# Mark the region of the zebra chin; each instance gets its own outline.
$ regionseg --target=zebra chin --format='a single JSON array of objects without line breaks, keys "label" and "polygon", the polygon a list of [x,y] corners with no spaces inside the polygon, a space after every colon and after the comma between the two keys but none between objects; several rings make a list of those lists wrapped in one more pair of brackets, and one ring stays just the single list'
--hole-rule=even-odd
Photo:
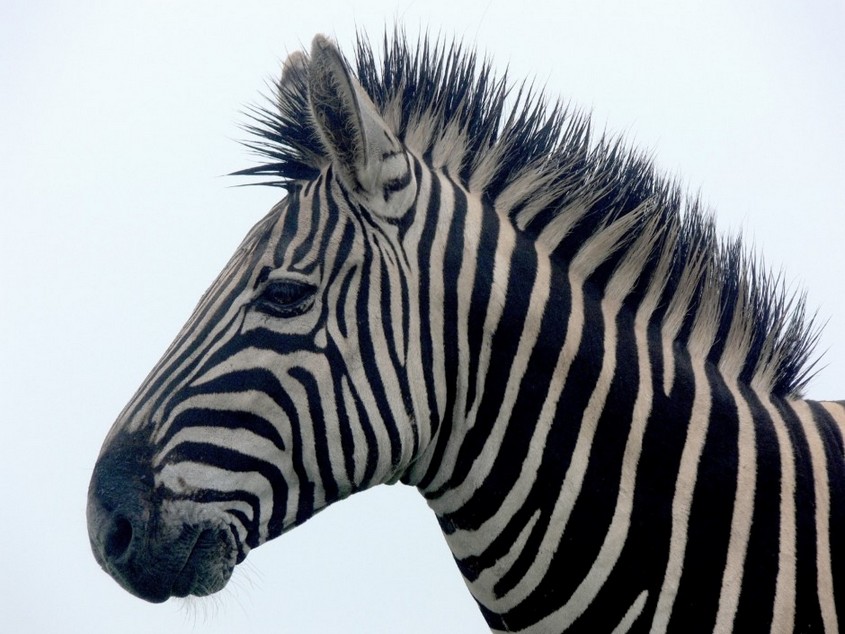
[{"label": "zebra chin", "polygon": [[94,555],[99,565],[125,589],[138,597],[158,604],[171,597],[204,596],[220,591],[227,583],[235,566],[244,556],[225,518],[205,514],[200,518],[187,519],[184,514],[169,509],[173,505],[154,489],[148,446],[129,436],[111,444],[98,459],[89,487],[87,511],[89,538]]}]

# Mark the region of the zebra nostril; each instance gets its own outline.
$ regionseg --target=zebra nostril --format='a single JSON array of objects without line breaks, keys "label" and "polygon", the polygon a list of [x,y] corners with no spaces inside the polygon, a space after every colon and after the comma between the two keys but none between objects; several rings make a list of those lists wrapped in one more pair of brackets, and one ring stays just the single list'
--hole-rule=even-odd
[{"label": "zebra nostril", "polygon": [[131,522],[126,518],[122,516],[118,516],[115,520],[113,525],[106,538],[104,546],[104,552],[107,558],[113,561],[122,557],[129,548],[133,535],[133,530]]}]

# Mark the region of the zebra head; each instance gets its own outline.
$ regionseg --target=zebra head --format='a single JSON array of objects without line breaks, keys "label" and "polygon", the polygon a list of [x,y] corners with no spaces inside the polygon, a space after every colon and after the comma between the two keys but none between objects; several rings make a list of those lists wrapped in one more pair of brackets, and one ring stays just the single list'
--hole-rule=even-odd
[{"label": "zebra head", "polygon": [[429,440],[429,401],[422,375],[431,355],[420,349],[416,283],[402,242],[411,230],[418,185],[418,162],[409,155],[350,72],[334,45],[317,36],[310,57],[298,52],[287,60],[279,89],[281,106],[304,121],[323,149],[320,168],[307,178],[289,179],[287,197],[253,228],[166,353],[116,421],[104,443],[90,482],[87,511],[90,540],[97,562],[127,590],[149,601],[165,601],[169,596],[204,595],[219,591],[249,550],[300,523],[333,502],[374,484],[399,480]]}]

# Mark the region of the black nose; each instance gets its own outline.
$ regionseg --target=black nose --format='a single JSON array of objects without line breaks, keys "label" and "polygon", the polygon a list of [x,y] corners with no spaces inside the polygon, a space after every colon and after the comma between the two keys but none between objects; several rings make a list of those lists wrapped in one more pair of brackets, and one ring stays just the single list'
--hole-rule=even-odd
[{"label": "black nose", "polygon": [[89,487],[87,513],[89,536],[93,552],[99,564],[125,588],[140,597],[155,602],[167,600],[170,589],[163,589],[156,579],[155,568],[148,559],[148,533],[154,523],[152,499],[154,484],[150,459],[151,453],[149,441],[127,435],[113,440],[97,461]]}]

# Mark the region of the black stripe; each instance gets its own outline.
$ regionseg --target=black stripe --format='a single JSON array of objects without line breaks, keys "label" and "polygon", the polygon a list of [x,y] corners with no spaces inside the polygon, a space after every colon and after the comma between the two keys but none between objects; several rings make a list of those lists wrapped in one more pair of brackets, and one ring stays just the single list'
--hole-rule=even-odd
[{"label": "black stripe", "polygon": [[781,520],[780,513],[780,492],[783,475],[781,468],[777,437],[773,421],[753,391],[740,385],[741,393],[749,406],[755,427],[756,451],[756,483],[751,530],[744,568],[743,583],[734,624],[735,632],[751,632],[762,623],[771,623],[772,619],[778,570],[779,538]]},{"label": "black stripe", "polygon": [[815,507],[815,496],[811,460],[808,443],[800,421],[787,404],[775,399],[774,402],[786,424],[793,452],[795,467],[796,557],[796,581],[795,632],[808,632],[823,631],[823,627],[817,593]]},{"label": "black stripe", "polygon": [[[323,408],[319,385],[312,374],[303,368],[295,367],[289,370],[288,374],[302,385],[305,390],[307,398],[307,409],[314,441],[314,451],[316,455],[320,481],[315,483],[322,488],[327,504],[336,501],[339,497],[339,488],[332,472],[329,450],[329,440],[325,421],[326,415]],[[311,474],[312,479],[318,474]]]},{"label": "black stripe", "polygon": [[839,598],[836,606],[838,623],[841,628],[845,622],[845,604],[842,600],[845,595],[845,546],[841,537],[845,532],[845,468],[843,440],[839,427],[820,403],[811,401],[809,403],[824,448],[827,471],[830,510],[829,529],[830,554],[834,596]]},{"label": "black stripe", "polygon": [[705,368],[711,391],[711,406],[707,433],[698,465],[687,529],[687,540],[683,563],[683,571],[675,600],[669,627],[681,632],[711,631],[717,614],[722,580],[725,567],[736,493],[738,462],[738,411],[733,396],[714,367],[707,364]]},{"label": "black stripe", "polygon": [[436,475],[448,441],[451,429],[451,420],[440,420],[434,386],[437,382],[434,372],[434,354],[430,320],[432,308],[430,293],[431,282],[430,277],[430,267],[432,247],[437,231],[441,203],[440,182],[437,173],[431,173],[430,192],[418,247],[418,260],[416,264],[419,272],[419,296],[418,303],[420,330],[420,349],[423,380],[428,387],[427,391],[430,420],[420,422],[429,425],[432,434],[436,439],[429,469],[422,477],[417,486],[424,491]]}]

